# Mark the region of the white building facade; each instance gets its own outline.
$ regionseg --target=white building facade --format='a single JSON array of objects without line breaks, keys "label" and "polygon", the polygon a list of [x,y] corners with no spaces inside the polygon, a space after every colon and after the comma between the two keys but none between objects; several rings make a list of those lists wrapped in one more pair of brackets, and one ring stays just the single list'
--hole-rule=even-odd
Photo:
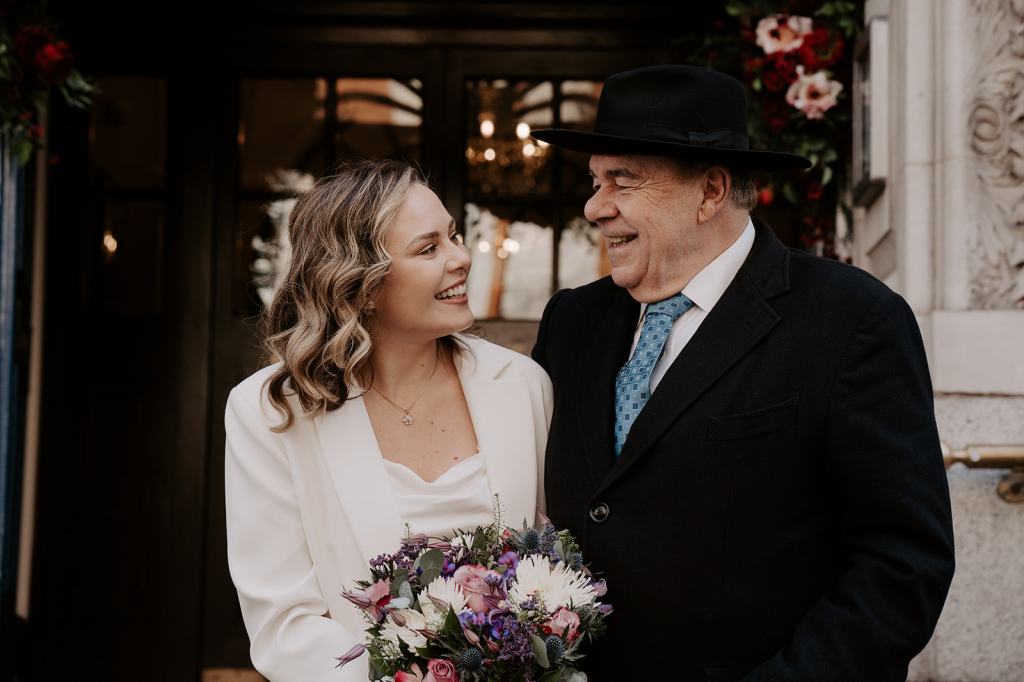
[{"label": "white building facade", "polygon": [[877,178],[885,187],[870,203],[855,210],[852,250],[855,263],[877,276],[906,298],[915,312],[923,334],[931,368],[940,438],[955,462],[948,472],[953,509],[957,560],[956,574],[934,638],[911,666],[910,680],[943,682],[1024,681],[1024,532],[1023,473],[1013,468],[1024,464],[1024,0],[868,0],[865,10],[866,33],[875,41],[867,46],[874,81],[865,88],[872,113],[865,114]]}]

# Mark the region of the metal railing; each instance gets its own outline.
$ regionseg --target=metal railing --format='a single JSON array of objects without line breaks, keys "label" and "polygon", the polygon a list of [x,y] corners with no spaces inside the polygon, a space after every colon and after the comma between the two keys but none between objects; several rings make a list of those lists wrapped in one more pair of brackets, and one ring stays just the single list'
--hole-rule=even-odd
[{"label": "metal railing", "polygon": [[1009,503],[1024,503],[1024,445],[997,445],[969,446],[961,450],[952,450],[943,443],[942,452],[946,469],[958,463],[972,469],[1005,469],[1009,471],[998,482],[996,491],[1000,498]]}]

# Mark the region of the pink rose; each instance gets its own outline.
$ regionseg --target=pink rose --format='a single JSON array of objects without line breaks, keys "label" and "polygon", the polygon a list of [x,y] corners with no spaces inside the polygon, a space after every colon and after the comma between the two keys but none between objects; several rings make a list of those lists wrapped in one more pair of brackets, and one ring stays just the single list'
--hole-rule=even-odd
[{"label": "pink rose", "polygon": [[437,682],[459,682],[459,678],[454,665],[449,661],[445,659],[431,659],[428,663],[428,672],[427,679],[433,678]]},{"label": "pink rose", "polygon": [[574,612],[562,606],[545,624],[545,627],[549,629],[552,633],[571,641],[577,637],[580,620],[579,616]]},{"label": "pink rose", "polygon": [[787,16],[780,13],[760,19],[756,29],[756,44],[764,50],[765,54],[770,55],[779,52],[788,52],[800,48],[805,37],[813,31],[813,21],[810,17]]},{"label": "pink rose", "polygon": [[468,607],[477,613],[483,613],[490,610],[485,597],[494,595],[494,590],[486,582],[487,576],[496,576],[500,578],[499,574],[480,565],[465,565],[458,568],[453,575],[454,581],[462,590],[466,598]]},{"label": "pink rose", "polygon": [[824,117],[824,112],[836,105],[838,96],[843,87],[841,82],[829,79],[827,71],[818,71],[812,74],[806,74],[802,65],[797,67],[798,79],[792,83],[786,95],[786,100],[790,105],[803,112],[808,119],[820,119]]}]

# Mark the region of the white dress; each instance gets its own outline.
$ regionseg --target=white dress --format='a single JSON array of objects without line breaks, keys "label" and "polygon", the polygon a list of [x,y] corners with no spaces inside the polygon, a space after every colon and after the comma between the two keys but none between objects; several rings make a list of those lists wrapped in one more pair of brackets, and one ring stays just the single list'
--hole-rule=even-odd
[{"label": "white dress", "polygon": [[384,459],[400,518],[408,525],[413,533],[422,533],[432,537],[450,537],[454,529],[469,531],[493,522],[492,497],[483,455],[477,453],[455,464],[434,481],[428,482],[406,466]]}]

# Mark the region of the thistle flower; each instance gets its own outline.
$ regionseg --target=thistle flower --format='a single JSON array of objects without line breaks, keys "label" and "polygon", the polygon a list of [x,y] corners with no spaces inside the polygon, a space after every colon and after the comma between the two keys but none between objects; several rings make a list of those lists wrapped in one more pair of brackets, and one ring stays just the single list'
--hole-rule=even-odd
[{"label": "thistle flower", "polygon": [[565,644],[559,636],[552,634],[545,639],[545,646],[548,659],[550,663],[556,663],[561,659],[565,652]]},{"label": "thistle flower", "polygon": [[483,655],[477,648],[467,648],[459,654],[458,661],[459,667],[469,671],[473,671],[479,669],[483,663]]}]

